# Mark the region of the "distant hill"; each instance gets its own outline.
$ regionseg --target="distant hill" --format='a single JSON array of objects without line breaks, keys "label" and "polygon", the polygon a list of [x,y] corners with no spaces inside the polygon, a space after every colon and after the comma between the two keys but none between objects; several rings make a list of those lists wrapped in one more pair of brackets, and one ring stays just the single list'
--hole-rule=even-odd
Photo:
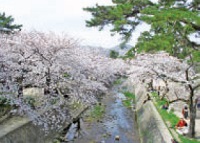
[{"label": "distant hill", "polygon": [[121,45],[118,45],[109,49],[104,48],[102,47],[88,46],[82,46],[85,50],[89,50],[90,52],[92,51],[99,54],[103,56],[110,57],[110,51],[113,50],[119,53],[119,56],[121,56],[125,55],[128,51],[128,50],[134,46],[128,44],[122,47],[119,46]]},{"label": "distant hill", "polygon": [[85,51],[88,50],[91,52],[92,50],[93,53],[97,53],[101,55],[102,56],[104,56],[109,57],[110,49],[102,48],[104,47],[91,46],[87,45],[89,46],[83,46],[81,47],[85,49]]}]

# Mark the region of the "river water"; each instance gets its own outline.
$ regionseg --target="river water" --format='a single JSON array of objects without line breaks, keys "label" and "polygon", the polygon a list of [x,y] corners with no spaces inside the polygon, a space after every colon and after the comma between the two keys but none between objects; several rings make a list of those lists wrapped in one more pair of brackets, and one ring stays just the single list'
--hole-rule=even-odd
[{"label": "river water", "polygon": [[65,137],[67,141],[67,143],[140,143],[139,138],[137,126],[135,119],[134,112],[132,108],[128,108],[124,106],[122,101],[126,98],[125,97],[124,95],[118,91],[118,88],[114,87],[111,92],[102,98],[101,102],[102,106],[105,106],[105,114],[102,119],[93,122],[89,122],[83,117],[80,121],[80,129],[78,133],[75,133],[76,127],[77,129],[77,124],[73,124]]}]

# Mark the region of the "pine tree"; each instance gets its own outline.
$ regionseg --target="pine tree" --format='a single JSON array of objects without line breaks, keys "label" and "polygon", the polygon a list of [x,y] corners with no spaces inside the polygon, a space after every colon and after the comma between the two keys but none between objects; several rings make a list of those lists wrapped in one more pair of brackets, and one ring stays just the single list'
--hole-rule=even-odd
[{"label": "pine tree", "polygon": [[149,23],[151,26],[150,32],[144,32],[140,38],[138,43],[135,48],[139,49],[139,52],[144,51],[152,52],[157,51],[163,50],[168,52],[172,55],[181,58],[188,56],[188,53],[193,53],[194,59],[200,60],[198,57],[200,53],[198,49],[200,45],[189,40],[188,35],[200,30],[200,25],[199,8],[200,2],[197,0],[193,0],[193,2],[189,3],[185,0],[171,0],[169,1],[161,0],[157,3],[154,3],[148,0],[113,0],[114,5],[110,6],[99,6],[98,4],[94,7],[85,8],[83,9],[91,13],[93,17],[89,20],[86,21],[86,26],[91,27],[99,27],[99,30],[102,30],[106,25],[110,25],[114,26],[110,30],[112,34],[118,33],[122,35],[123,43],[125,43],[129,41],[136,27],[143,22]]},{"label": "pine tree", "polygon": [[13,24],[14,20],[15,19],[11,16],[5,16],[7,15],[3,12],[4,13],[0,13],[0,32],[7,33],[8,34],[18,30],[20,31],[22,26],[23,25]]}]

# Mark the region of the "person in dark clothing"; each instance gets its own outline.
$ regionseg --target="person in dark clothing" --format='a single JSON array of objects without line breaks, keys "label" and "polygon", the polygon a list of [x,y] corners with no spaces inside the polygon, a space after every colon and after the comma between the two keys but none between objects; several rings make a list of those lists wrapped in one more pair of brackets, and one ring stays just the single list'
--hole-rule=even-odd
[{"label": "person in dark clothing", "polygon": [[162,108],[163,109],[168,110],[169,106],[169,104],[167,103],[163,105]]},{"label": "person in dark clothing", "polygon": [[185,119],[187,119],[189,114],[188,113],[188,107],[186,105],[182,110],[182,114]]},{"label": "person in dark clothing", "polygon": [[199,96],[196,100],[197,105],[197,109],[200,110],[200,98]]}]

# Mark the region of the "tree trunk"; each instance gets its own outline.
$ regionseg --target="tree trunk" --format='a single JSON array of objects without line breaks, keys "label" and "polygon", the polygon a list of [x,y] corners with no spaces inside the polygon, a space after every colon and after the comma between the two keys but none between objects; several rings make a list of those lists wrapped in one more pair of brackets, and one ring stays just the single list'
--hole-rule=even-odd
[{"label": "tree trunk", "polygon": [[18,96],[17,94],[18,98],[22,98],[23,96],[23,76],[21,76],[20,78],[19,76],[18,83]]},{"label": "tree trunk", "polygon": [[50,69],[49,67],[46,73],[45,72],[46,76],[46,85],[44,89],[44,95],[50,94],[50,90],[51,80]]},{"label": "tree trunk", "polygon": [[18,90],[18,98],[23,97],[23,86],[21,85],[19,85]]},{"label": "tree trunk", "polygon": [[193,99],[194,95],[194,91],[192,90],[191,89],[190,96],[189,104],[190,114],[190,119],[189,132],[188,136],[192,138],[196,137],[195,136],[195,125],[196,111],[196,106],[195,105],[197,104],[194,104]]}]

